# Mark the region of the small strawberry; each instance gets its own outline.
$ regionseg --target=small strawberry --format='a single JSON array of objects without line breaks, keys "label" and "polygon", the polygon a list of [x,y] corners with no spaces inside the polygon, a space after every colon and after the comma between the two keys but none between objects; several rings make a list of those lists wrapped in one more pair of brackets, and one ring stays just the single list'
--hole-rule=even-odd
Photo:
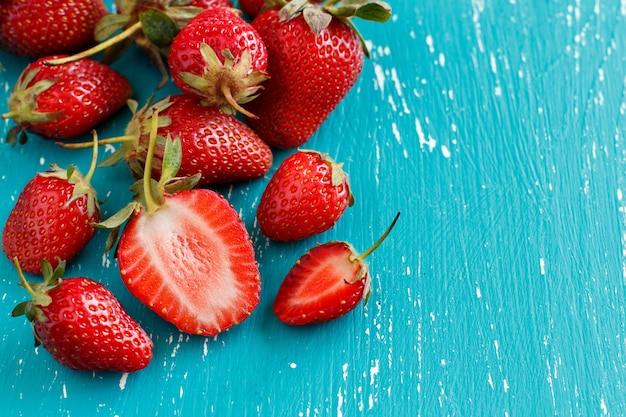
[{"label": "small strawberry", "polygon": [[14,317],[24,315],[32,323],[36,346],[41,345],[63,366],[77,370],[133,372],[145,368],[152,358],[153,343],[145,331],[126,311],[111,291],[101,284],[86,277],[61,279],[65,264],[61,260],[55,270],[45,260],[42,268],[45,272],[43,283],[27,283],[16,257],[15,262],[23,287],[32,295],[32,300],[18,304],[11,313]]},{"label": "small strawberry", "polygon": [[[271,149],[246,125],[234,117],[226,114],[215,107],[202,105],[196,98],[188,95],[174,95],[165,98],[154,104],[149,103],[137,111],[132,101],[134,115],[128,125],[124,136],[100,140],[101,144],[123,143],[119,149],[102,162],[101,166],[110,166],[124,158],[136,180],[143,177],[151,129],[151,120],[154,114],[154,109],[158,110],[158,137],[153,158],[152,178],[157,179],[161,176],[166,137],[180,138],[183,158],[177,175],[185,177],[201,174],[196,186],[203,187],[247,181],[262,177],[269,171],[273,160]],[[62,144],[70,148],[83,147],[88,144]]]},{"label": "small strawberry", "polygon": [[264,235],[272,239],[282,241],[291,241],[306,238],[323,232],[331,228],[345,211],[347,207],[354,204],[348,181],[348,177],[342,168],[342,164],[335,163],[328,155],[313,151],[300,150],[285,159],[272,177],[263,193],[257,212],[257,218],[260,228]]},{"label": "small strawberry", "polygon": [[363,253],[359,255],[350,244],[342,241],[332,241],[325,244],[317,245],[299,259],[288,273],[278,291],[273,307],[274,313],[281,322],[292,325],[305,325],[333,320],[351,311],[363,300],[369,298],[371,279],[368,266],[364,261],[382,242],[390,232],[399,217],[399,212],[389,227],[373,246]]},{"label": "small strawberry", "polygon": [[117,13],[108,13],[101,18],[95,29],[95,38],[99,43],[93,47],[71,56],[60,59],[50,60],[48,64],[53,65],[77,61],[104,51],[103,62],[109,64],[117,59],[134,43],[145,52],[154,61],[162,75],[161,81],[158,86],[162,87],[168,80],[167,66],[165,62],[169,53],[169,47],[174,37],[182,27],[186,25],[190,18],[196,15],[206,8],[221,7],[231,7],[230,0],[115,0]]},{"label": "small strawberry", "polygon": [[9,96],[9,112],[2,115],[4,119],[12,118],[18,124],[9,131],[6,141],[12,144],[26,140],[26,131],[38,134],[46,138],[63,139],[73,138],[90,131],[124,106],[133,93],[132,88],[127,79],[118,72],[99,62],[87,59],[72,63],[58,66],[48,66],[44,64],[49,58],[42,58],[26,66]]},{"label": "small strawberry", "polygon": [[[15,205],[9,214],[2,232],[2,249],[9,259],[17,258],[25,271],[35,274],[40,274],[42,261],[47,261],[56,266],[56,259],[60,258],[68,262],[74,258],[92,238],[97,230],[92,224],[100,221],[100,210],[97,199],[96,192],[90,184],[97,162],[97,146],[94,145],[94,151],[90,169],[84,177],[76,167],[71,166],[66,170],[52,164],[51,170],[39,173],[29,181],[20,194]],[[98,142],[94,132],[94,142]]]},{"label": "small strawberry", "polygon": [[174,83],[184,92],[201,98],[206,104],[217,106],[231,115],[236,110],[253,117],[239,105],[248,102],[257,96],[263,82],[267,77],[267,52],[263,42],[253,27],[230,9],[222,8],[208,8],[190,20],[175,37],[171,45],[168,62]]},{"label": "small strawberry", "polygon": [[[264,0],[239,0],[239,7],[245,14],[251,18],[256,17],[262,10],[265,5],[266,1]],[[311,0],[316,3],[320,3],[325,0]]]},{"label": "small strawberry", "polygon": [[[158,182],[147,176],[133,187],[139,192],[138,201],[131,203],[117,215],[102,223],[102,227],[117,228],[130,217],[120,237],[117,248],[118,265],[123,282],[134,296],[181,331],[193,334],[212,336],[246,319],[258,305],[260,292],[260,278],[254,250],[246,229],[239,215],[223,196],[209,189],[189,189],[175,192],[167,190],[180,162],[180,141],[167,140],[163,165],[163,175]],[[150,145],[148,155],[152,155],[156,141],[157,117],[153,117]],[[145,171],[150,172],[151,157],[148,156]]]},{"label": "small strawberry", "polygon": [[97,23],[108,11],[102,0],[2,0],[0,4],[0,48],[14,54],[32,57],[40,57],[50,55],[70,53],[86,47],[94,42],[94,30]]},{"label": "small strawberry", "polygon": [[260,14],[252,23],[265,43],[268,51],[268,72],[272,77],[264,83],[264,89],[260,96],[244,107],[258,117],[247,119],[250,125],[269,146],[284,149],[295,148],[308,141],[356,82],[361,72],[364,59],[364,43],[349,18],[355,16],[377,21],[386,21],[391,14],[390,7],[385,3],[378,1],[326,1],[320,6],[305,0],[294,0],[288,3],[283,0],[269,0],[267,4],[285,5],[281,8],[273,7]]}]

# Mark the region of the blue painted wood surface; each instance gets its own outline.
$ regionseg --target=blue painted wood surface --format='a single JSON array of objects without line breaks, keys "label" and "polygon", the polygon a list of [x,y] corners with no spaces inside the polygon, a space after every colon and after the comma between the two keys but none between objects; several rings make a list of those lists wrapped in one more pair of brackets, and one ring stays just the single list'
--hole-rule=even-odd
[{"label": "blue painted wood surface", "polygon": [[[373,52],[358,83],[306,147],[329,152],[351,176],[356,202],[335,228],[318,237],[291,244],[270,243],[259,232],[253,216],[267,179],[220,189],[243,216],[257,250],[263,281],[261,305],[246,322],[212,339],[181,334],[134,300],[122,285],[114,258],[102,254],[106,234],[99,234],[68,270],[68,276],[87,275],[106,283],[155,339],[155,358],[148,368],[135,374],[73,372],[58,366],[43,349],[33,350],[29,325],[21,319],[9,319],[10,310],[25,296],[10,261],[0,258],[0,398],[11,415],[35,416],[42,410],[59,410],[55,415],[141,416],[409,416],[626,415],[626,138],[626,5],[625,1],[454,0],[446,2],[391,1],[395,16],[386,24],[357,22]],[[368,305],[337,321],[313,327],[291,329],[279,323],[271,314],[271,302],[289,266],[315,242],[336,239],[349,240],[360,250],[366,249],[386,227],[397,210],[403,213],[392,235],[369,259],[373,276],[373,291]],[[86,171],[90,151],[64,151],[48,141],[32,140],[26,146],[0,148],[0,220],[3,224],[21,188],[34,174],[54,162],[64,165],[75,162]],[[125,165],[97,171],[94,180],[108,215],[128,202],[130,179]],[[151,95],[160,76],[140,52],[133,50],[114,66],[133,81],[140,103]],[[5,98],[27,60],[1,52],[0,95]],[[99,128],[100,138],[120,134],[131,115],[126,110]],[[176,91],[169,85],[157,93],[158,97]],[[276,153],[276,165],[291,152],[282,151]],[[5,133],[13,123],[1,121],[0,130]]]}]

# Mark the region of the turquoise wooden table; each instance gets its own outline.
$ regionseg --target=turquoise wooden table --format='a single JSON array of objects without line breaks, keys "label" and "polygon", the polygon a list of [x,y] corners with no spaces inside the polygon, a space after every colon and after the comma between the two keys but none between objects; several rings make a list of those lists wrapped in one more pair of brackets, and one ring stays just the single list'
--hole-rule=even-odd
[{"label": "turquoise wooden table", "polygon": [[[305,147],[329,152],[351,176],[356,201],[335,228],[315,238],[288,244],[271,243],[260,234],[253,215],[268,177],[249,183],[220,188],[241,214],[251,234],[260,265],[263,286],[260,305],[247,321],[212,339],[181,334],[137,302],[122,285],[114,257],[102,254],[106,235],[100,232],[68,270],[68,276],[88,275],[108,285],[155,340],[155,357],[147,369],[133,374],[77,372],[62,368],[42,349],[34,350],[28,323],[8,317],[14,305],[25,297],[11,262],[0,258],[0,399],[11,416],[311,416],[572,416],[626,415],[626,5],[624,1],[454,0],[446,2],[392,1],[394,16],[387,24],[357,23],[373,52],[357,85]],[[403,215],[387,241],[369,258],[374,286],[368,305],[337,321],[313,327],[291,328],[276,321],[270,308],[281,280],[295,260],[318,240],[346,239],[363,251],[378,237],[398,210]],[[90,150],[62,150],[49,141],[33,139],[24,146],[0,148],[0,222],[4,222],[24,183],[51,163],[88,165]],[[108,215],[128,202],[130,178],[125,165],[97,170],[93,180]],[[151,95],[160,75],[140,51],[133,50],[113,66],[132,79],[140,103]],[[0,107],[27,60],[0,53],[5,71],[0,74]],[[98,129],[101,138],[121,133],[131,115],[124,111]],[[290,151],[278,151],[272,173]],[[156,94],[162,96],[177,91],[170,84]],[[13,123],[0,122],[4,134]]]}]

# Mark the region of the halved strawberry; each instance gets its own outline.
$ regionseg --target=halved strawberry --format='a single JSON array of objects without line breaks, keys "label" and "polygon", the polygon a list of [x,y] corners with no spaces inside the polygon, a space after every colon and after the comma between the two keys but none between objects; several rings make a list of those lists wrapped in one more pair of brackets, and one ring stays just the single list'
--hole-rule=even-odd
[{"label": "halved strawberry", "polygon": [[381,237],[366,251],[359,255],[350,244],[342,241],[334,241],[315,246],[298,260],[289,272],[280,287],[273,306],[274,313],[280,321],[292,325],[303,325],[333,320],[344,315],[355,308],[361,301],[369,296],[371,280],[368,267],[364,260],[369,255],[380,245],[390,232],[399,217],[399,212],[391,224]]},{"label": "halved strawberry", "polygon": [[[196,189],[167,192],[170,184],[180,185],[180,179],[174,177],[180,164],[180,141],[169,139],[166,144],[161,180],[157,182],[146,176],[137,183],[138,200],[129,204],[125,210],[101,225],[114,228],[118,227],[130,216],[120,238],[117,250],[118,264],[123,281],[133,295],[163,318],[184,332],[201,335],[212,336],[246,319],[259,303],[260,277],[253,247],[246,229],[237,212],[222,195],[207,189]],[[152,120],[151,138],[145,172],[151,172],[152,157],[156,143],[156,128],[158,117],[156,113]]]}]

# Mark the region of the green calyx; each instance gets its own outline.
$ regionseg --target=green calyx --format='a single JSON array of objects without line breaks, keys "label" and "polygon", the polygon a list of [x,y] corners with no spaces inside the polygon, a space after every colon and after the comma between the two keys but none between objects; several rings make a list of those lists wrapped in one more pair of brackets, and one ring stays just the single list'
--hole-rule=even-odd
[{"label": "green calyx", "polygon": [[49,291],[61,285],[66,263],[58,257],[57,259],[58,263],[57,267],[53,269],[50,263],[46,260],[42,261],[42,268],[43,282],[28,282],[25,277],[21,268],[17,256],[13,260],[20,279],[19,285],[25,288],[32,299],[18,304],[13,310],[11,314],[14,317],[25,315],[30,322],[44,322],[48,320],[40,307],[48,307],[52,303],[52,299],[48,294]]},{"label": "green calyx", "polygon": [[327,0],[319,4],[314,4],[307,0],[293,0],[288,2],[285,0],[266,0],[266,7],[281,7],[278,14],[281,21],[285,22],[301,15],[310,27],[314,34],[318,35],[329,25],[333,18],[340,19],[352,29],[358,36],[364,52],[367,57],[369,57],[369,51],[362,36],[353,23],[351,18],[357,18],[370,21],[379,22],[386,22],[391,17],[392,13],[391,6],[386,2],[379,0]]},{"label": "green calyx", "polygon": [[93,150],[91,164],[88,173],[84,176],[74,165],[70,165],[65,169],[61,168],[56,164],[50,164],[51,170],[37,174],[44,177],[53,177],[65,180],[74,186],[73,192],[71,197],[65,204],[66,207],[83,196],[87,196],[87,214],[91,217],[98,208],[99,204],[97,198],[97,193],[91,184],[91,180],[97,167],[98,149],[99,144],[97,134],[93,130],[93,140],[92,144]]},{"label": "green calyx", "polygon": [[39,81],[31,86],[29,86],[39,71],[39,68],[34,68],[23,75],[13,89],[8,100],[9,112],[2,114],[2,119],[13,119],[17,125],[9,131],[5,142],[13,146],[17,143],[25,143],[27,139],[24,130],[24,125],[47,123],[57,119],[64,113],[62,112],[43,112],[39,111],[37,101],[38,96],[53,86],[59,79],[47,79]]},{"label": "green calyx", "polygon": [[181,73],[180,77],[198,97],[202,97],[203,103],[219,107],[224,113],[233,115],[238,111],[247,116],[254,118],[255,116],[239,105],[248,103],[258,96],[262,88],[261,83],[270,77],[265,71],[252,71],[252,57],[249,49],[245,49],[237,60],[229,49],[224,49],[221,53],[224,58],[222,62],[215,51],[208,44],[201,44],[200,51],[205,64],[202,76],[197,75],[186,72]]}]

